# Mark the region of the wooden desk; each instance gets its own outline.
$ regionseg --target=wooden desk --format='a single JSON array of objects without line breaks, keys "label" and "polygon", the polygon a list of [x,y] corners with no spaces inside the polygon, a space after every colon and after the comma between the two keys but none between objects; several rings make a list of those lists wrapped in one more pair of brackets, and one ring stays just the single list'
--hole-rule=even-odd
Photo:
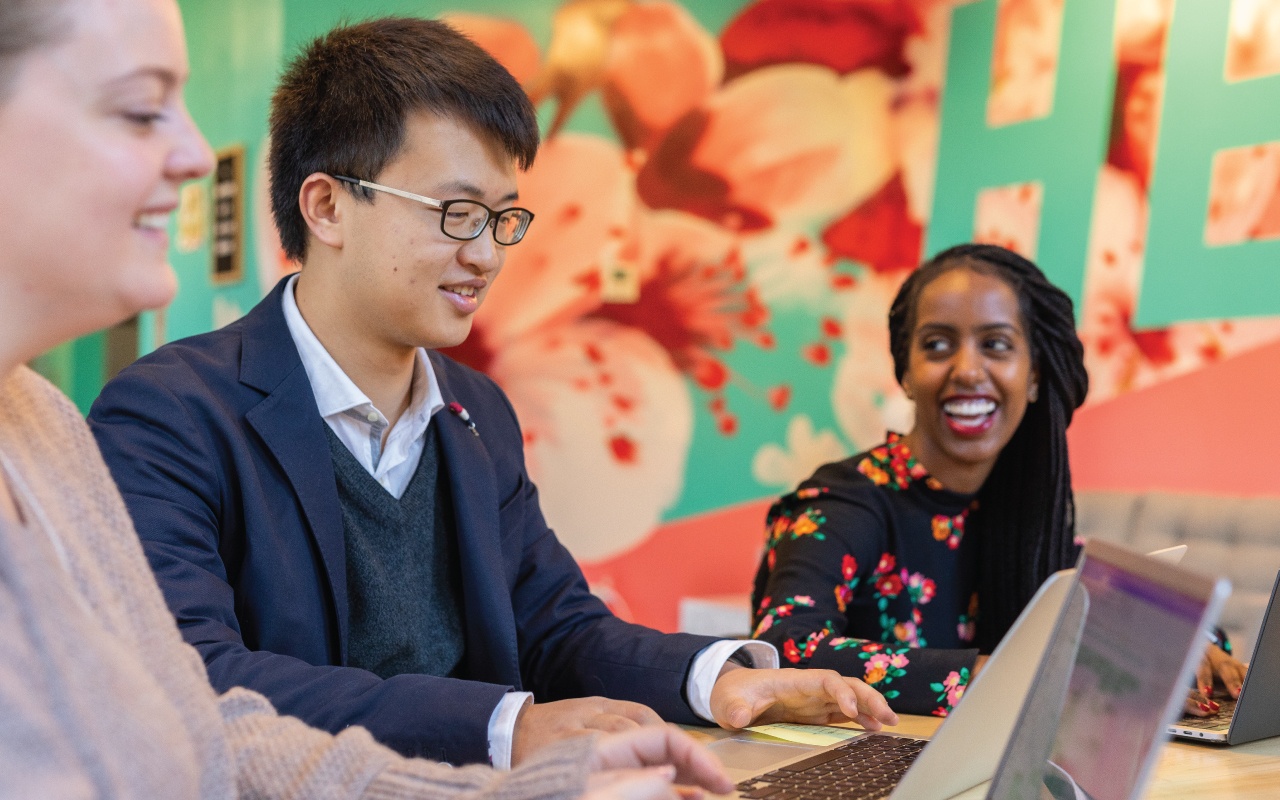
[{"label": "wooden desk", "polygon": [[[1148,800],[1212,800],[1219,798],[1234,800],[1274,800],[1280,797],[1280,736],[1233,747],[1228,747],[1173,741],[1165,745],[1144,796]],[[930,737],[941,722],[939,718],[919,716],[900,715],[901,724],[888,730],[914,736]],[[985,796],[986,784],[956,796],[955,800],[982,800]]]}]

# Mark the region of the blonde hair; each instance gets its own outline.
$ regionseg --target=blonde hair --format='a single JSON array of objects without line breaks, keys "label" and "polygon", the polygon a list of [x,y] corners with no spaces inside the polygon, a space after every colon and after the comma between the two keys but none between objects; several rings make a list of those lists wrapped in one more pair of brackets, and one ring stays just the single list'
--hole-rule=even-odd
[{"label": "blonde hair", "polygon": [[32,50],[46,45],[55,40],[67,28],[62,24],[65,9],[68,4],[65,0],[0,0],[0,103],[7,99],[19,70],[21,58]]}]

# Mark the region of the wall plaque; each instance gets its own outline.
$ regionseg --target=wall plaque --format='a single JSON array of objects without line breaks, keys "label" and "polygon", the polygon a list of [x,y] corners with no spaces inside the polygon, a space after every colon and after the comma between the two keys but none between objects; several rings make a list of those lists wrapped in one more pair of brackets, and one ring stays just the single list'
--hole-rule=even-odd
[{"label": "wall plaque", "polygon": [[219,149],[213,179],[214,217],[212,251],[212,280],[214,284],[225,284],[237,282],[243,277],[245,177],[245,147],[238,144]]}]

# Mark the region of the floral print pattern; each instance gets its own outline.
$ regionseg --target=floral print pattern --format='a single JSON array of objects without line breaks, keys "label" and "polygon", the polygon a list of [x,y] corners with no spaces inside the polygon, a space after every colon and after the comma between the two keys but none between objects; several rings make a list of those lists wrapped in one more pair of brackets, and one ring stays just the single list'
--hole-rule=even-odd
[{"label": "floral print pattern", "polygon": [[845,611],[849,602],[853,599],[853,593],[861,579],[857,575],[857,560],[851,555],[846,554],[842,559],[841,572],[844,582],[836,586],[834,590],[838,608],[841,613]]},{"label": "floral print pattern", "polygon": [[871,642],[858,642],[846,639],[835,649],[842,649],[856,644],[859,659],[865,660],[865,667],[861,677],[868,684],[880,690],[887,699],[893,699],[901,695],[898,690],[885,688],[896,679],[907,675],[906,667],[911,663],[907,655],[912,649],[908,647],[892,648],[881,643]]},{"label": "floral print pattern", "polygon": [[812,607],[816,604],[811,598],[804,596],[788,597],[782,604],[769,609],[770,598],[765,597],[761,604],[761,611],[757,613],[760,618],[753,633],[753,638],[758,638],[772,627],[774,620],[780,617],[790,616],[794,610],[796,606],[807,607]]},{"label": "floral print pattern", "polygon": [[963,695],[977,651],[972,648],[977,626],[976,546],[964,537],[969,512],[976,507],[971,496],[949,492],[925,471],[898,434],[890,433],[884,445],[824,468],[773,506],[768,515],[766,550],[755,582],[755,637],[775,643],[788,665],[833,669],[859,678],[883,693],[897,711],[945,716]]},{"label": "floral print pattern", "polygon": [[[769,532],[768,550],[766,556],[772,569],[776,559],[774,548],[785,537],[795,540],[803,536],[812,536],[820,542],[826,538],[820,527],[827,522],[820,509],[808,506],[802,511],[793,515],[779,509],[771,510],[766,522]],[[811,499],[820,495],[821,491],[808,492],[803,498],[798,492],[796,496],[801,499]]]},{"label": "floral print pattern", "polygon": [[971,672],[967,667],[957,671],[953,671],[941,682],[931,684],[930,688],[937,693],[937,702],[941,704],[930,713],[935,716],[946,717],[951,709],[957,704],[963,695],[970,679]]},{"label": "floral print pattern", "polygon": [[862,459],[858,462],[858,471],[867,477],[876,485],[900,491],[905,489],[915,480],[925,480],[930,489],[942,489],[941,483],[931,477],[902,441],[902,435],[890,431],[886,444],[873,449]]}]

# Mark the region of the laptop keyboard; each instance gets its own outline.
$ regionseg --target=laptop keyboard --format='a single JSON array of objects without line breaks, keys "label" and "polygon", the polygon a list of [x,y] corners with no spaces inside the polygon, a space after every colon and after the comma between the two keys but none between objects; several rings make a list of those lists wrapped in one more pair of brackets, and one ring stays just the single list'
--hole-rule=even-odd
[{"label": "laptop keyboard", "polygon": [[740,796],[752,800],[873,800],[888,796],[928,741],[880,734],[868,734],[826,751],[736,785]]},{"label": "laptop keyboard", "polygon": [[1202,718],[1185,715],[1176,723],[1179,727],[1184,727],[1208,730],[1228,730],[1236,707],[1237,701],[1233,699],[1225,699],[1220,702],[1220,708],[1216,715]]}]

